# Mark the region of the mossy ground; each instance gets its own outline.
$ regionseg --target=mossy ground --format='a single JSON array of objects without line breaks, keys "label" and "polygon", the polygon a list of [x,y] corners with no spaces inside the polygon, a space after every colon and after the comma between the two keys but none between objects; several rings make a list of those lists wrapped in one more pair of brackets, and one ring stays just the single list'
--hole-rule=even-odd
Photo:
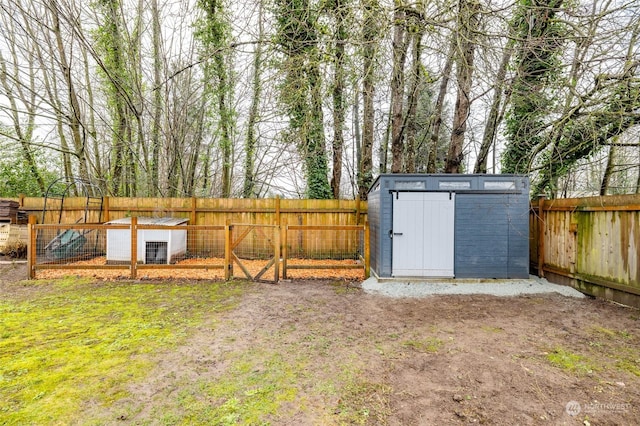
[{"label": "mossy ground", "polygon": [[146,376],[153,366],[148,355],[177,345],[202,321],[204,312],[224,310],[234,305],[235,297],[245,289],[246,284],[220,284],[210,283],[188,284],[154,283],[97,283],[84,279],[67,278],[50,282],[35,281],[23,284],[48,289],[36,297],[19,300],[3,299],[0,304],[0,424],[65,424],[77,419],[84,403],[90,400],[106,406],[127,395],[129,384]]}]

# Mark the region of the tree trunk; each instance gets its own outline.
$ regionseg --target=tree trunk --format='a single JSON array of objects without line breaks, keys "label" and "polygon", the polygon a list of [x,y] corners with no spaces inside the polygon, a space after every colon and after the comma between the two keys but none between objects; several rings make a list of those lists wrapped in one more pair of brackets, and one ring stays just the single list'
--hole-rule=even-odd
[{"label": "tree trunk", "polygon": [[497,130],[501,118],[500,114],[507,69],[513,52],[512,43],[508,41],[504,51],[502,59],[499,67],[494,86],[494,93],[493,98],[484,132],[482,141],[474,169],[474,174],[486,174],[488,157],[490,150],[494,143]]},{"label": "tree trunk", "polygon": [[[232,139],[231,114],[229,106],[230,100],[228,100],[225,92],[219,93],[218,105],[220,113],[221,127],[221,133],[222,163],[222,198],[228,198],[231,196],[232,162]],[[222,87],[226,87],[228,83],[226,81],[227,77],[225,76],[224,83],[220,83]]]},{"label": "tree trunk", "polygon": [[262,41],[264,34],[263,11],[264,4],[262,0],[259,0],[258,9],[258,41],[254,55],[253,65],[252,88],[252,97],[247,126],[247,134],[245,144],[244,185],[243,183],[243,197],[248,198],[252,198],[257,197],[255,170],[254,172],[256,151],[258,146],[258,141],[256,135],[256,127],[258,123],[260,98],[262,91],[261,79],[263,50]]},{"label": "tree trunk", "polygon": [[459,0],[459,9],[458,37],[460,48],[456,62],[456,71],[458,83],[457,96],[452,127],[452,134],[445,166],[445,173],[462,173],[464,161],[463,147],[467,121],[470,113],[472,80],[475,42],[474,35],[478,25],[478,16],[479,4],[474,0]]},{"label": "tree trunk", "polygon": [[148,190],[148,196],[157,196],[159,191],[159,173],[160,151],[161,144],[160,139],[160,133],[162,126],[162,111],[163,105],[162,90],[162,69],[163,65],[162,56],[162,36],[160,22],[160,14],[158,6],[158,0],[151,0],[153,60],[153,73],[154,85],[152,111],[152,117],[150,141],[150,157],[149,168],[147,172]]},{"label": "tree trunk", "polygon": [[321,73],[322,55],[319,43],[318,14],[315,4],[311,4],[308,0],[303,0],[294,4],[286,0],[277,0],[275,18],[277,26],[277,43],[285,55],[281,65],[286,73],[285,83],[281,85],[280,92],[281,101],[287,108],[291,133],[298,142],[298,150],[305,164],[306,182],[306,196],[315,199],[329,199],[333,197],[328,177],[328,162],[326,152],[322,105],[323,97]]},{"label": "tree trunk", "polygon": [[87,98],[88,106],[86,127],[88,132],[88,136],[92,142],[90,145],[92,149],[92,175],[97,178],[94,183],[101,189],[102,193],[105,193],[107,189],[105,185],[104,174],[99,142],[96,127],[96,107],[93,94],[93,82],[91,77],[90,68],[87,51],[83,48],[84,73],[85,85],[87,93]]},{"label": "tree trunk", "polygon": [[[3,89],[10,106],[10,115],[13,122],[13,129],[15,133],[15,137],[20,145],[22,155],[33,177],[37,183],[39,189],[44,195],[45,189],[45,183],[38,169],[36,161],[31,149],[32,137],[32,133],[34,126],[35,114],[30,114],[27,123],[24,123],[19,116],[17,103],[12,90],[7,79],[9,75],[7,72],[6,61],[0,50],[0,82],[2,83]],[[31,90],[31,94],[36,94],[35,90]],[[27,130],[23,131],[23,126]]]},{"label": "tree trunk", "polygon": [[404,129],[403,105],[405,84],[404,71],[406,56],[409,44],[406,32],[406,14],[402,7],[396,6],[394,14],[393,55],[393,66],[391,86],[391,142],[392,160],[391,173],[398,173],[402,172],[404,145],[403,141]]},{"label": "tree trunk", "polygon": [[331,183],[333,198],[340,199],[340,189],[342,173],[343,155],[344,140],[343,131],[345,119],[344,92],[345,81],[344,70],[344,60],[345,46],[347,35],[345,24],[346,12],[345,6],[341,0],[335,0],[335,12],[336,28],[335,35],[334,78],[332,94],[333,100],[333,130],[334,132],[332,145],[333,159],[333,167]]},{"label": "tree trunk", "polygon": [[602,196],[607,195],[610,186],[611,178],[615,165],[616,147],[612,145],[609,150],[606,167],[603,176],[600,188],[600,195]]},{"label": "tree trunk", "polygon": [[640,149],[639,147],[638,171],[635,189],[635,193],[638,194],[640,194]]},{"label": "tree trunk", "polygon": [[306,162],[307,160],[307,194],[310,199],[330,199],[332,195],[328,177],[328,169],[327,158],[325,150],[325,140],[323,119],[321,78],[319,66],[320,61],[319,54],[315,54],[309,63],[307,75],[309,80],[310,92],[310,101],[309,130],[306,135],[306,144],[308,148]]},{"label": "tree trunk", "polygon": [[360,115],[360,88],[356,85],[354,88],[354,96],[352,112],[352,124],[354,131],[353,156],[354,162],[354,175],[351,176],[352,189],[353,194],[359,194],[359,177],[361,176],[362,154],[362,141]]},{"label": "tree trunk", "polygon": [[66,86],[67,95],[69,100],[69,110],[67,115],[68,125],[69,126],[74,147],[74,153],[77,159],[79,177],[84,180],[89,180],[86,158],[85,141],[81,131],[82,126],[80,104],[76,92],[73,79],[71,76],[71,69],[67,59],[66,53],[61,31],[58,10],[58,6],[54,3],[50,9],[53,20],[53,24],[52,29],[55,35],[58,52],[58,58],[61,70]]},{"label": "tree trunk", "polygon": [[440,143],[440,132],[445,99],[454,61],[456,44],[456,39],[454,35],[452,37],[445,64],[443,68],[438,94],[430,122],[430,131],[431,135],[427,168],[427,173],[436,173],[437,169],[437,156]]},{"label": "tree trunk", "polygon": [[512,83],[511,101],[506,123],[506,133],[508,140],[502,155],[502,173],[528,173],[534,157],[547,143],[544,132],[546,127],[545,118],[553,103],[548,97],[547,85],[559,71],[558,57],[562,54],[562,42],[559,25],[555,19],[562,6],[563,0],[545,0],[531,3],[523,2],[516,5],[514,28],[516,44],[515,73]]},{"label": "tree trunk", "polygon": [[417,109],[419,94],[422,82],[422,64],[420,59],[422,48],[423,27],[421,21],[418,25],[420,29],[412,35],[413,42],[413,51],[411,81],[411,85],[408,96],[408,105],[406,121],[406,138],[405,167],[406,173],[416,173],[416,136],[418,129],[418,124],[416,120]]},{"label": "tree trunk", "polygon": [[376,19],[376,15],[378,12],[378,5],[377,0],[364,0],[363,6],[364,10],[363,36],[363,88],[362,92],[363,102],[363,113],[361,163],[360,162],[358,181],[358,192],[361,200],[367,200],[368,189],[373,181],[373,153],[375,112],[374,108],[375,82],[375,59],[377,30]]}]

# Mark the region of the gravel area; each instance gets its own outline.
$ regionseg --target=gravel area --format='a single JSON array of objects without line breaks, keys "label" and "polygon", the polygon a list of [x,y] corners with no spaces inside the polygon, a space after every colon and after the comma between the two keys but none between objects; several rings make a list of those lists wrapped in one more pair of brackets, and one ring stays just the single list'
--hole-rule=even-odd
[{"label": "gravel area", "polygon": [[526,294],[557,293],[571,297],[582,298],[586,296],[582,293],[570,287],[551,283],[538,277],[531,275],[529,279],[461,280],[450,279],[446,280],[379,280],[373,276],[362,283],[362,289],[368,293],[400,298],[413,298],[437,295],[485,294],[499,296],[514,296]]}]

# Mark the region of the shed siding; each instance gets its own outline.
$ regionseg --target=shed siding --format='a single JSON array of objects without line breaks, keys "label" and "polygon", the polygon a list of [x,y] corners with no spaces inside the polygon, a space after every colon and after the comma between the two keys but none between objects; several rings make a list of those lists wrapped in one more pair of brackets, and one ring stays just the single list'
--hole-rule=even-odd
[{"label": "shed siding", "polygon": [[380,196],[381,192],[379,189],[369,193],[367,202],[368,204],[367,210],[369,224],[370,240],[370,268],[374,271],[378,271],[380,267],[379,263],[382,258],[381,253],[381,238],[380,227],[381,223],[380,216]]},{"label": "shed siding", "polygon": [[492,194],[459,194],[457,200],[455,215],[455,276],[459,278],[508,278],[509,239],[508,209],[505,205],[504,196]]},{"label": "shed siding", "polygon": [[382,223],[381,228],[381,238],[382,242],[381,247],[381,257],[382,255],[381,270],[382,276],[390,277],[392,274],[392,240],[389,235],[389,233],[392,229],[393,219],[393,212],[392,195],[389,194],[388,187],[389,182],[386,182],[387,188],[381,195],[381,219]]},{"label": "shed siding", "polygon": [[528,193],[523,194],[525,195],[511,194],[509,196],[509,278],[529,278],[529,209],[530,205]]}]

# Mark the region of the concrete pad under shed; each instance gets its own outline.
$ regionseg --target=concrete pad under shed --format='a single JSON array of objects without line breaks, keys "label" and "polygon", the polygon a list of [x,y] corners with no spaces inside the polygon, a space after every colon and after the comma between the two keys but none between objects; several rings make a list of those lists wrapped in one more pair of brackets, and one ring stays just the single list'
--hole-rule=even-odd
[{"label": "concrete pad under shed", "polygon": [[533,276],[528,279],[436,279],[429,280],[413,279],[381,279],[372,277],[362,282],[361,286],[367,293],[399,298],[408,298],[426,297],[436,295],[459,295],[482,294],[501,296],[515,296],[529,294],[558,293],[565,296],[579,298],[587,297],[584,294],[570,287],[551,283],[544,279]]}]

